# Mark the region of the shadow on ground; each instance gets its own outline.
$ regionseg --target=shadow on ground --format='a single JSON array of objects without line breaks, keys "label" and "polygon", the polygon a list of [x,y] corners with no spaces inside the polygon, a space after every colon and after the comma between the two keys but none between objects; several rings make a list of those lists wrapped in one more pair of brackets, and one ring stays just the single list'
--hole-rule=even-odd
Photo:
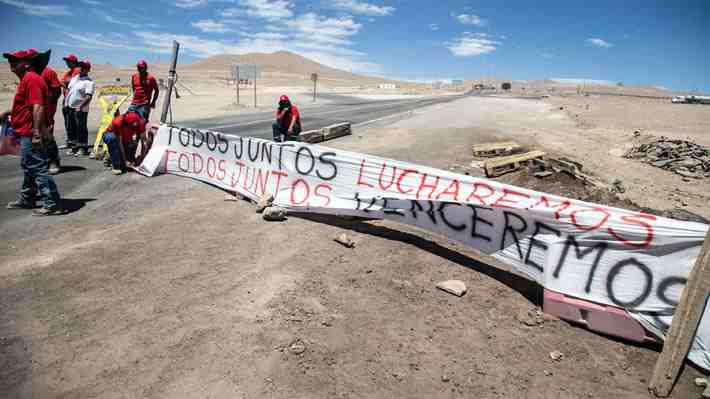
[{"label": "shadow on ground", "polygon": [[67,214],[75,212],[83,208],[88,202],[95,201],[95,198],[83,199],[61,198],[61,205],[62,209],[64,209]]}]

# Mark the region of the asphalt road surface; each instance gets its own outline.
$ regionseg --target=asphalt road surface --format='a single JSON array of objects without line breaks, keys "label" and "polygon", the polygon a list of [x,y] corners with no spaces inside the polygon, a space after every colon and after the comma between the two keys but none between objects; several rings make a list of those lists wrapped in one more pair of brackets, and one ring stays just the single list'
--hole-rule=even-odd
[{"label": "asphalt road surface", "polygon": [[[303,130],[311,130],[334,124],[348,121],[354,124],[372,120],[407,111],[414,110],[430,105],[453,101],[462,97],[458,96],[430,97],[422,97],[411,99],[383,100],[365,100],[351,97],[334,95],[321,95],[321,99],[329,99],[330,105],[311,105],[301,110]],[[102,187],[111,184],[113,178],[99,162],[84,157],[78,158],[62,154],[62,172],[55,179],[62,197],[75,200],[64,204],[71,208],[76,208],[86,201],[90,201]],[[175,125],[195,128],[208,129],[230,134],[272,139],[271,126],[274,120],[274,112],[261,112],[250,114],[183,122],[176,119]],[[27,212],[23,211],[5,209],[5,204],[15,200],[23,174],[19,164],[19,157],[11,156],[0,156],[0,224]],[[95,136],[90,133],[89,142],[93,144]],[[91,185],[90,189],[81,190],[82,185]]]}]

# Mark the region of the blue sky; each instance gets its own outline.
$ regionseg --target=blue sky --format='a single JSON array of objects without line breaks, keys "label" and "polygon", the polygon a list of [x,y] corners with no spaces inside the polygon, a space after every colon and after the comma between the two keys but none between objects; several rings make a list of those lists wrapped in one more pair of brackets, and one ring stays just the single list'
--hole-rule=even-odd
[{"label": "blue sky", "polygon": [[572,78],[622,81],[626,84],[649,84],[680,90],[710,91],[710,1],[605,1],[436,1],[380,0],[177,0],[135,1],[81,0],[63,1],[0,0],[0,46],[3,51],[31,47],[41,49],[52,48],[57,57],[72,51],[95,62],[128,65],[141,58],[166,62],[173,38],[183,45],[181,63],[221,53],[293,51],[330,66],[355,72],[409,80],[471,79],[489,76],[512,79]]}]

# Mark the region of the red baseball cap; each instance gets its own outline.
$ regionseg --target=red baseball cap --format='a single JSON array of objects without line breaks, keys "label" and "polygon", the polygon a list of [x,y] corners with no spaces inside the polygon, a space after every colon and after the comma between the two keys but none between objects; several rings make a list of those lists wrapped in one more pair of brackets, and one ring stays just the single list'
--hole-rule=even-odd
[{"label": "red baseball cap", "polygon": [[88,72],[89,71],[91,70],[91,64],[89,60],[87,59],[78,62],[78,65],[82,68],[86,68]]},{"label": "red baseball cap", "polygon": [[21,50],[10,53],[3,53],[3,57],[7,59],[10,62],[15,62],[25,60],[29,61],[40,54],[34,49],[29,49],[25,50]]},{"label": "red baseball cap", "polygon": [[123,121],[135,129],[140,133],[145,132],[146,128],[145,127],[145,121],[140,115],[135,112],[128,112],[123,116]]},{"label": "red baseball cap", "polygon": [[78,61],[78,59],[76,55],[70,53],[70,54],[63,58],[63,60],[68,61],[74,62],[77,63]]},{"label": "red baseball cap", "polygon": [[139,61],[138,61],[137,65],[136,65],[138,69],[146,69],[148,67],[146,62],[145,60],[141,60]]},{"label": "red baseball cap", "polygon": [[280,101],[289,101],[290,103],[290,100],[288,96],[286,95],[282,95],[279,100]]}]

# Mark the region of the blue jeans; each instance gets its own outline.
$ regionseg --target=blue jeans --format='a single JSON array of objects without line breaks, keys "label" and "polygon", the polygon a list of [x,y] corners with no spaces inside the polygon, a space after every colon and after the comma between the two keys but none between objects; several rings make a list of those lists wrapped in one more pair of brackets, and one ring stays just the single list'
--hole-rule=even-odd
[{"label": "blue jeans", "polygon": [[134,112],[141,116],[146,124],[147,122],[148,124],[150,115],[151,109],[149,104],[139,105],[137,105],[131,104],[128,109],[128,112]]},{"label": "blue jeans", "polygon": [[46,150],[33,147],[32,138],[23,136],[20,140],[21,146],[21,166],[24,173],[24,177],[22,181],[18,202],[23,205],[28,206],[34,206],[38,189],[43,201],[43,207],[46,209],[53,209],[58,207],[60,198],[57,187],[52,177],[48,174],[49,162],[48,156]]},{"label": "blue jeans", "polygon": [[123,169],[125,166],[125,162],[135,162],[135,154],[137,147],[133,142],[124,144],[124,149],[127,159],[123,159],[120,146],[119,138],[112,132],[109,131],[104,133],[102,140],[107,146],[109,151],[109,156],[113,169]]}]

